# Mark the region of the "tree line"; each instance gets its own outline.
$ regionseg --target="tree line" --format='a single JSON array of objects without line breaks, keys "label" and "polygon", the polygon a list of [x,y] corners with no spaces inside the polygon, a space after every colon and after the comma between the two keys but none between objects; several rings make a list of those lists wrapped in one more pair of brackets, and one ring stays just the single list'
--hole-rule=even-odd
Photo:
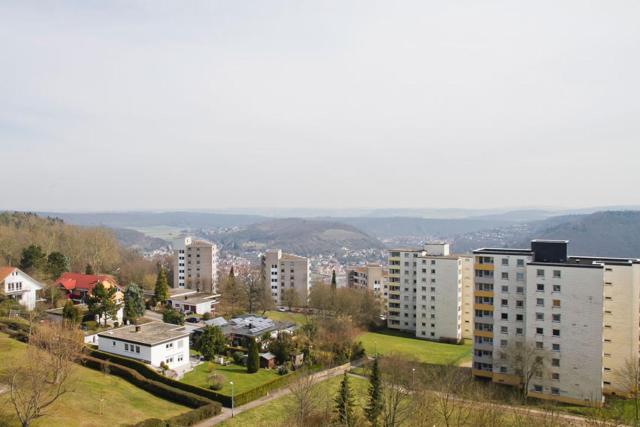
[{"label": "tree line", "polygon": [[11,212],[1,212],[0,217],[0,265],[16,266],[37,279],[46,282],[53,281],[66,271],[114,275],[120,283],[135,282],[146,288],[153,288],[158,262],[170,270],[172,266],[169,258],[163,258],[151,261],[146,259],[137,251],[122,247],[111,230],[101,227],[83,227],[66,224],[59,218],[43,217],[33,213]]}]

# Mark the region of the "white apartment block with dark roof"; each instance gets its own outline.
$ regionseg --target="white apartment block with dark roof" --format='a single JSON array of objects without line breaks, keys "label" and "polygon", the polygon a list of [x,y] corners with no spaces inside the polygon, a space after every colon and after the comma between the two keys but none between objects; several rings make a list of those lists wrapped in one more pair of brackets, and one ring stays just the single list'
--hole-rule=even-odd
[{"label": "white apartment block with dark roof", "polygon": [[286,292],[296,292],[297,305],[303,306],[307,303],[310,291],[310,264],[308,258],[282,252],[281,250],[271,250],[260,256],[263,279],[270,292],[274,302],[277,306],[285,304]]},{"label": "white apartment block with dark roof", "polygon": [[174,276],[173,287],[191,289],[207,293],[217,293],[218,255],[218,249],[216,245],[208,241],[195,239],[190,236],[174,241],[173,245],[175,257],[174,262]]},{"label": "white apartment block with dark roof", "polygon": [[388,327],[413,332],[419,338],[439,341],[458,342],[465,338],[470,338],[472,330],[472,307],[471,303],[472,279],[470,272],[471,257],[462,255],[453,255],[449,253],[449,245],[442,243],[427,243],[423,249],[399,249],[390,251],[389,262],[389,274],[387,296],[388,315],[387,319]]},{"label": "white apartment block with dark roof", "polygon": [[625,393],[619,374],[628,360],[637,360],[640,349],[640,260],[617,258],[567,257],[567,241],[533,241],[531,250],[485,249],[474,251],[476,261],[474,354],[473,375],[490,378],[496,382],[516,385],[520,380],[505,354],[509,346],[519,343],[533,345],[545,355],[545,366],[541,375],[532,378],[528,392],[530,396],[575,404],[602,404],[605,393]]}]

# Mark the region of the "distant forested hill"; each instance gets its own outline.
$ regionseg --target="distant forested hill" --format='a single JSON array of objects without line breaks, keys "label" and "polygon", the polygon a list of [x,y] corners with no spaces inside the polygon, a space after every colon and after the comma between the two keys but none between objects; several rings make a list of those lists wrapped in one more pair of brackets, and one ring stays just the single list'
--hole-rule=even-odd
[{"label": "distant forested hill", "polygon": [[529,237],[544,239],[565,239],[570,241],[569,250],[570,255],[585,255],[640,258],[640,211],[606,211],[585,215],[576,215],[552,218],[536,225]]},{"label": "distant forested hill", "polygon": [[242,230],[217,236],[214,239],[228,249],[251,249],[262,250],[272,248],[278,248],[301,255],[329,254],[337,252],[344,247],[352,250],[369,249],[380,249],[384,247],[381,242],[352,226],[333,221],[325,221],[294,218],[290,219],[278,219],[251,225]]},{"label": "distant forested hill", "polygon": [[481,247],[501,247],[526,248],[530,246],[530,239],[556,239],[569,240],[569,255],[624,257],[640,258],[640,211],[604,211],[585,215],[576,215],[558,216],[535,222],[513,225],[458,235],[453,240],[453,249],[460,252],[468,251]]}]

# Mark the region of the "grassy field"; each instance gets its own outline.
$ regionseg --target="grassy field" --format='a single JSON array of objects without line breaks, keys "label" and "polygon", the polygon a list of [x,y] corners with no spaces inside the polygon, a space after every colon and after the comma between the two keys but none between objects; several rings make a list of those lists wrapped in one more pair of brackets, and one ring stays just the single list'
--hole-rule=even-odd
[{"label": "grassy field", "polygon": [[234,393],[236,394],[250,390],[274,379],[280,377],[275,370],[259,369],[258,372],[251,374],[247,372],[246,367],[233,364],[227,366],[223,366],[209,362],[204,362],[183,377],[182,382],[189,384],[196,385],[205,388],[209,387],[207,379],[210,374],[215,372],[225,377],[224,387],[218,392],[231,396],[231,390],[230,381],[234,381]]},{"label": "grassy field", "polygon": [[356,339],[361,341],[366,350],[367,354],[372,355],[377,352],[382,355],[393,353],[399,355],[414,359],[422,363],[443,364],[460,364],[470,359],[471,355],[472,347],[470,343],[466,343],[462,345],[448,344],[433,342],[409,337],[391,332],[365,332]]},{"label": "grassy field", "polygon": [[[71,427],[115,426],[124,423],[129,424],[138,422],[148,418],[168,418],[188,411],[191,409],[156,397],[115,376],[106,375],[90,369],[78,366],[74,377],[73,392],[64,395],[47,411],[49,415],[34,422],[33,426]],[[11,360],[19,360],[25,348],[24,344],[9,338],[4,334],[0,334],[0,371],[10,365]],[[0,425],[18,425],[7,395],[0,393]]]},{"label": "grassy field", "polygon": [[[291,410],[291,396],[287,395],[279,398],[257,408],[245,412],[218,425],[228,427],[266,427],[286,425],[287,417]],[[337,394],[338,389],[342,376],[338,376],[326,381],[320,383],[315,386],[319,395],[327,397],[325,400],[329,406],[324,409],[328,411],[333,411],[333,399]],[[358,378],[350,377],[350,384],[356,398],[356,412],[359,417],[363,417],[363,408],[366,404],[368,381]]]},{"label": "grassy field", "polygon": [[272,311],[267,311],[265,315],[268,318],[278,321],[287,321],[295,323],[299,325],[306,323],[306,316],[301,313],[286,312]]},{"label": "grassy field", "polygon": [[148,236],[163,239],[169,241],[169,242],[179,237],[184,234],[184,228],[169,226],[165,226],[161,225],[159,226],[137,227],[126,227],[137,231],[147,235]]}]

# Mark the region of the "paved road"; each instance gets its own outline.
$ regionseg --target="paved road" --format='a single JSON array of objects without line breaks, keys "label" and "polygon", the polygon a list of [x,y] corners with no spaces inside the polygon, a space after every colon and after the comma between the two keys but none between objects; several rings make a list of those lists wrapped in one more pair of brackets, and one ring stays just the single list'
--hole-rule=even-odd
[{"label": "paved road", "polygon": [[145,317],[152,320],[158,320],[162,321],[162,314],[150,310],[146,310],[144,316]]},{"label": "paved road", "polygon": [[[273,392],[261,398],[234,409],[234,415],[237,415],[248,410],[258,407],[278,398],[285,396],[291,393],[290,388],[286,386]],[[313,375],[313,383],[318,383],[343,374],[344,372],[349,370],[352,367],[349,363],[335,368],[319,372]],[[231,409],[227,408],[223,408],[222,413],[195,425],[195,427],[208,427],[213,426],[226,420],[231,418]],[[352,365],[357,367],[357,362]]]}]

